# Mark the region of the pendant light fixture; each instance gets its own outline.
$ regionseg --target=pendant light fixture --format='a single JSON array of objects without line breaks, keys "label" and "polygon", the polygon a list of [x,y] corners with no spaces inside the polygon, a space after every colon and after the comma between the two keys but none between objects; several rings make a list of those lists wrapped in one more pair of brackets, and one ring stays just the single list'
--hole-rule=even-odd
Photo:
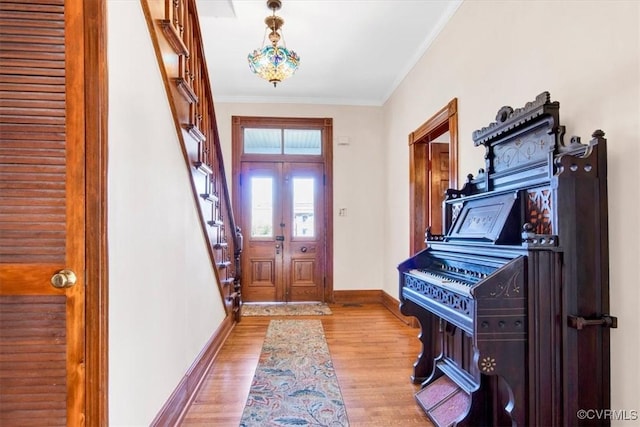
[{"label": "pendant light fixture", "polygon": [[[264,21],[266,25],[265,34],[262,48],[257,49],[248,55],[249,66],[252,72],[271,83],[276,87],[277,84],[293,75],[299,66],[300,58],[295,51],[287,49],[282,30],[285,21],[274,13],[281,8],[281,0],[267,0],[267,7],[272,10],[272,15],[266,17]],[[270,43],[265,43],[267,32]]]}]

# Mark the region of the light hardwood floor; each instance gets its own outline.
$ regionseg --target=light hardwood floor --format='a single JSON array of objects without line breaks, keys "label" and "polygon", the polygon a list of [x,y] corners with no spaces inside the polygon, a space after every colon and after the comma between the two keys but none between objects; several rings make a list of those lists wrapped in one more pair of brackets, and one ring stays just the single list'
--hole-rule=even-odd
[{"label": "light hardwood floor", "polygon": [[[321,320],[346,407],[350,427],[382,427],[416,425],[431,426],[429,420],[415,401],[413,395],[419,389],[409,381],[413,364],[422,348],[418,339],[419,330],[405,325],[381,304],[364,304],[360,305],[332,305],[332,316],[306,316],[298,318]],[[271,317],[244,317],[234,329],[218,355],[199,392],[188,411],[182,425],[191,426],[238,426],[247,397],[268,325]],[[290,315],[287,319],[297,318]]]}]

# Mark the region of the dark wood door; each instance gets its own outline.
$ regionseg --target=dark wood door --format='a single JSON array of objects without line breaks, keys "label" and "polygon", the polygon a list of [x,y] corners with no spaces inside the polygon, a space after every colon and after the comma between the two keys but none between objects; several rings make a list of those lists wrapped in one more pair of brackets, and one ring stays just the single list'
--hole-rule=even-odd
[{"label": "dark wood door", "polygon": [[0,15],[0,53],[3,57],[0,74],[0,425],[83,425],[85,413],[85,141],[84,43],[81,0],[55,1],[24,0],[19,2],[2,1]]},{"label": "dark wood door", "polygon": [[243,256],[243,300],[250,302],[324,301],[325,241],[323,163],[253,162],[242,162],[242,181],[240,187],[242,205],[240,222],[245,233],[245,242]]},{"label": "dark wood door", "polygon": [[442,204],[446,191],[449,187],[449,144],[433,142],[429,144],[429,163],[430,207],[430,219],[429,223],[433,234],[441,234],[445,231],[442,228]]}]

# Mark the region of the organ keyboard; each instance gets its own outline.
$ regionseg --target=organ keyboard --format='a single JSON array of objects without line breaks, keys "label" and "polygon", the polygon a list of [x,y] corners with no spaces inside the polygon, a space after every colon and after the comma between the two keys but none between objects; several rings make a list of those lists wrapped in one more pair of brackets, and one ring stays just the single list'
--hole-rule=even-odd
[{"label": "organ keyboard", "polygon": [[467,297],[471,296],[470,291],[475,281],[469,280],[464,280],[464,278],[456,278],[437,273],[424,269],[413,269],[406,273],[407,276],[417,278],[437,286],[443,287]]},{"label": "organ keyboard", "polygon": [[606,146],[603,131],[595,131],[589,144],[582,144],[577,136],[564,143],[564,127],[559,124],[559,105],[545,92],[522,108],[501,107],[494,123],[473,133],[474,145],[485,147],[486,168],[475,178],[471,177],[463,190],[449,190],[443,208],[445,234],[434,236],[427,230],[426,248],[399,264],[401,313],[418,318],[423,349],[414,366],[412,380],[422,386],[416,394],[417,402],[437,426],[527,426],[598,425],[604,421],[577,419],[577,409],[608,409],[610,405],[609,378],[609,327],[617,327],[617,319],[608,315],[608,283],[606,181]]}]

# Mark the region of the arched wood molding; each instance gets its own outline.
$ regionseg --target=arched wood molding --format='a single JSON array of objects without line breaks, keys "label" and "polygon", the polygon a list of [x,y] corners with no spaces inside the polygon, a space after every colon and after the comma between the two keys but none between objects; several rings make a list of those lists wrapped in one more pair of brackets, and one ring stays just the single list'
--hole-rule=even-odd
[{"label": "arched wood molding", "polygon": [[458,131],[457,98],[455,98],[415,130],[409,134],[408,139],[410,150],[410,254],[415,253],[425,247],[424,240],[424,234],[429,222],[429,203],[430,199],[429,188],[429,143],[448,130],[450,134],[449,151],[449,183],[451,188],[457,188],[457,180],[458,168],[457,164],[458,152]]}]

